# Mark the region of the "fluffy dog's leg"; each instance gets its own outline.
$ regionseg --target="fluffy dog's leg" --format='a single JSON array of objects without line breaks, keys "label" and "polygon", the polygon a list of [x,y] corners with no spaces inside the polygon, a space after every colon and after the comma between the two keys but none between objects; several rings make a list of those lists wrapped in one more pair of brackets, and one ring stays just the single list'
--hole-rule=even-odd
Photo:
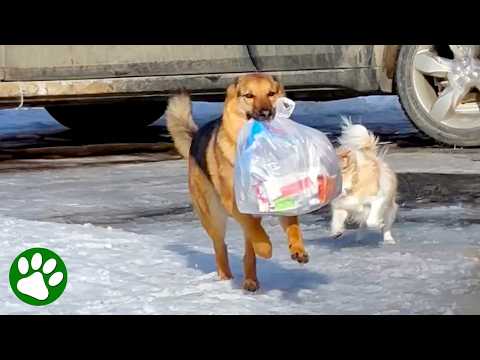
[{"label": "fluffy dog's leg", "polygon": [[383,235],[384,243],[387,244],[395,244],[396,242],[393,237],[391,233],[391,229],[393,224],[395,220],[398,209],[398,205],[394,202],[393,206],[388,208],[385,214],[385,219],[384,221],[385,225],[383,229]]},{"label": "fluffy dog's leg", "polygon": [[383,218],[383,213],[385,206],[385,198],[379,197],[371,201],[370,206],[370,210],[366,222],[367,228],[380,229],[384,227]]},{"label": "fluffy dog's leg", "polygon": [[200,169],[192,159],[189,163],[189,184],[192,202],[194,208],[200,220],[202,225],[210,237],[213,241],[217,268],[218,273],[221,280],[227,280],[233,278],[229,265],[227,248],[224,241],[226,229],[227,215],[226,211],[221,203],[218,195],[211,184],[206,178]]},{"label": "fluffy dog's leg", "polygon": [[340,237],[343,233],[345,229],[345,222],[348,217],[348,213],[346,210],[333,207],[332,208],[331,233],[331,235],[335,238],[336,238]]},{"label": "fluffy dog's leg", "polygon": [[303,236],[299,224],[298,217],[294,216],[285,216],[280,218],[280,222],[282,227],[286,233],[288,238],[289,250],[291,254],[291,258],[301,263],[306,263],[309,261],[309,257],[304,247]]}]

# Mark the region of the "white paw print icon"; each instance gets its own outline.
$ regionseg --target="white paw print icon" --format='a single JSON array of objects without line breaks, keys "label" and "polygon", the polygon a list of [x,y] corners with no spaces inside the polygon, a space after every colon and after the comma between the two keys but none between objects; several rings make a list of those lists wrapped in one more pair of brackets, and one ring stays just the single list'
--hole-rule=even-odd
[{"label": "white paw print icon", "polygon": [[[63,273],[58,271],[51,274],[55,269],[57,265],[56,259],[50,258],[43,264],[42,254],[36,252],[32,257],[30,265],[26,257],[21,257],[18,262],[18,270],[20,274],[25,275],[29,272],[30,267],[34,272],[27,277],[20,279],[16,285],[19,292],[32,297],[38,300],[42,301],[47,299],[49,295],[49,287],[54,287],[61,283],[64,277]],[[46,279],[48,279],[47,284]]]}]

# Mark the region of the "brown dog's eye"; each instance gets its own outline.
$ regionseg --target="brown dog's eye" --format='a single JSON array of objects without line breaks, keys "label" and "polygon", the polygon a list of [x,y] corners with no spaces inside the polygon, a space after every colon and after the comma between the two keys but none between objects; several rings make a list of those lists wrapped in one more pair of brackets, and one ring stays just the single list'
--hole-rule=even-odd
[{"label": "brown dog's eye", "polygon": [[276,95],[276,93],[272,91],[271,90],[268,94],[268,97],[272,97],[272,96]]},{"label": "brown dog's eye", "polygon": [[255,96],[252,94],[245,94],[244,96],[249,99],[253,98]]}]

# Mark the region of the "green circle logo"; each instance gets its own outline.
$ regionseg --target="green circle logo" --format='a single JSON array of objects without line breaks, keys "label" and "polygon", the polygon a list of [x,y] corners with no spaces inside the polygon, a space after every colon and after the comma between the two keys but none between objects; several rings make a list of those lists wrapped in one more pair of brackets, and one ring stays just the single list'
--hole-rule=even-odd
[{"label": "green circle logo", "polygon": [[11,266],[9,274],[10,287],[16,296],[25,303],[36,306],[41,306],[50,304],[61,296],[67,284],[67,270],[63,261],[57,254],[50,250],[45,248],[32,248],[23,252],[16,257]]}]

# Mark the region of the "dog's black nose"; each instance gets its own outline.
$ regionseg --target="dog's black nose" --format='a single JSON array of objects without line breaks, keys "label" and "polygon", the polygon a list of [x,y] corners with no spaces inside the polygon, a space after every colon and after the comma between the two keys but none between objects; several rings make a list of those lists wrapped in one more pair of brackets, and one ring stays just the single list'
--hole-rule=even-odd
[{"label": "dog's black nose", "polygon": [[260,109],[262,110],[258,111],[257,116],[258,118],[263,119],[265,120],[270,118],[272,115],[272,111],[269,109]]}]

